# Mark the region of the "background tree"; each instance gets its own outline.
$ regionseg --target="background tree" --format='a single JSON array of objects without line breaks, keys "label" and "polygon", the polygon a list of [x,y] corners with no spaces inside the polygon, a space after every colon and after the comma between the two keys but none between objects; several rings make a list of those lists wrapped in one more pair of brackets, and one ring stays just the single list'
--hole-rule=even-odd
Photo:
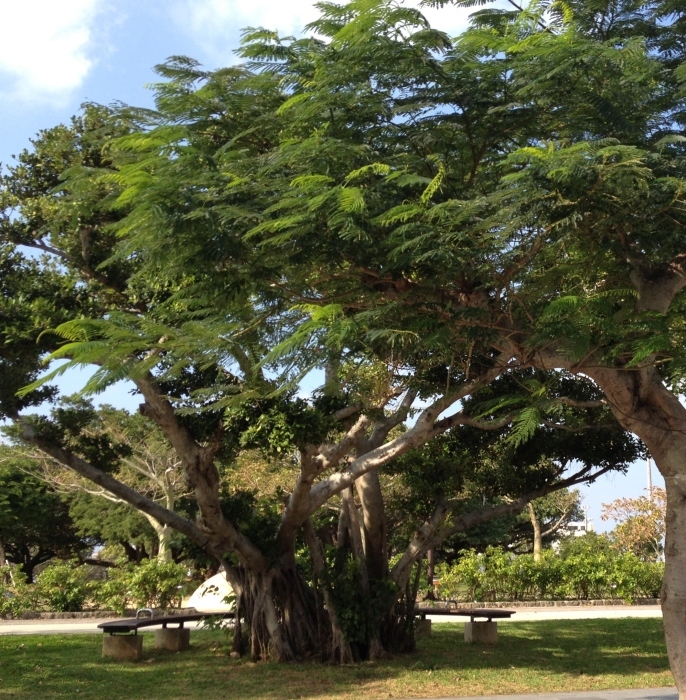
[{"label": "background tree", "polygon": [[[119,481],[128,485],[172,511],[176,510],[180,501],[187,496],[180,461],[153,422],[140,415],[133,415],[106,405],[95,411],[91,404],[75,397],[63,399],[64,411],[79,409],[83,420],[89,414],[91,420],[80,423],[80,435],[117,445],[116,462],[109,467]],[[139,546],[148,541],[148,552],[153,551],[160,561],[172,561],[172,529],[147,514],[143,514],[155,533],[156,541],[151,546],[148,528],[140,525],[139,514],[125,514],[126,508],[106,508],[108,517],[101,520],[99,527],[96,519],[89,518],[87,512],[93,508],[97,510],[97,500],[77,499],[75,512],[85,527],[95,527],[105,539],[119,541],[126,551],[127,556],[137,561],[146,553]],[[25,455],[35,467],[37,474],[61,493],[83,493],[130,507],[114,494],[75,474],[67,475],[60,464],[35,450]]]},{"label": "background tree", "polygon": [[3,448],[0,458],[0,566],[7,562],[18,565],[32,582],[35,568],[55,557],[70,558],[89,548],[88,539],[79,537],[69,515],[69,504],[62,498],[53,492],[43,483],[17,467],[15,459]]},{"label": "background tree", "polygon": [[540,561],[544,538],[550,538],[565,528],[567,524],[583,517],[580,505],[581,498],[578,490],[556,493],[529,503],[527,508],[532,528],[532,549],[535,561]]},{"label": "background tree", "polygon": [[619,498],[608,504],[603,504],[602,519],[606,521],[610,520],[617,523],[611,534],[612,541],[620,550],[631,552],[640,557],[655,561],[660,559],[664,550],[664,540],[666,528],[665,520],[667,500],[665,490],[660,488],[653,488],[648,495],[632,498]]}]

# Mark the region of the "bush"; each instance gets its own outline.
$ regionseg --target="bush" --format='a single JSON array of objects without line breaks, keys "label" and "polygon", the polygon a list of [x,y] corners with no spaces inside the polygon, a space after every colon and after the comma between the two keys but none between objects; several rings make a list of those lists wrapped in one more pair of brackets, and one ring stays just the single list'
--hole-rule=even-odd
[{"label": "bush", "polygon": [[93,590],[94,602],[101,608],[114,610],[122,614],[128,607],[165,609],[172,607],[179,607],[183,598],[187,592],[186,570],[184,566],[170,562],[159,562],[151,558],[138,565],[127,564],[116,568],[109,569],[107,580],[98,583]]},{"label": "bush", "polygon": [[131,607],[165,609],[180,605],[189,585],[186,581],[186,570],[184,566],[169,562],[160,563],[156,560],[146,560],[138,565],[126,564],[108,570],[107,579],[102,581],[89,581],[86,567],[67,562],[55,561],[48,565],[37,578],[35,584],[27,584],[25,576],[18,567],[10,566],[0,568],[0,617],[16,617],[29,610],[41,610],[65,612],[74,612],[82,610],[89,599],[92,605],[99,609],[114,610],[121,614]]},{"label": "bush", "polygon": [[54,561],[45,568],[37,578],[33,588],[34,597],[39,607],[52,611],[65,612],[74,612],[82,610],[89,594],[89,584],[87,578],[87,570],[82,566],[72,563]]},{"label": "bush", "polygon": [[129,590],[130,565],[123,565],[119,567],[107,569],[107,579],[93,584],[92,588],[93,604],[98,609],[116,611],[119,615],[124,615],[127,608],[131,607],[131,594]]},{"label": "bush", "polygon": [[181,602],[187,591],[186,568],[182,565],[171,562],[165,562],[161,563],[154,559],[150,559],[143,562],[133,569],[129,583],[132,599],[136,607],[144,607],[164,609],[171,607],[180,607]]},{"label": "bush", "polygon": [[540,562],[535,562],[532,554],[515,555],[500,548],[488,547],[482,555],[473,550],[467,551],[455,565],[440,567],[440,593],[443,598],[467,601],[576,600],[619,598],[631,602],[638,598],[653,598],[659,596],[665,566],[660,563],[646,562],[630,553],[618,554],[605,538],[595,535],[588,535],[584,537],[571,539],[563,544],[558,555],[550,550],[543,552]]},{"label": "bush", "polygon": [[0,618],[14,618],[35,607],[35,603],[32,586],[27,583],[27,578],[18,566],[10,564],[0,567]]}]

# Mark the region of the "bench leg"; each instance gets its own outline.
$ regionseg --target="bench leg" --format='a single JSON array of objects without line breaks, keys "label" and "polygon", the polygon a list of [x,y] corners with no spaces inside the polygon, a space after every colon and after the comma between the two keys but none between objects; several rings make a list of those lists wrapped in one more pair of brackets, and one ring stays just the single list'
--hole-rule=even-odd
[{"label": "bench leg", "polygon": [[142,648],[143,638],[139,635],[111,635],[105,634],[103,637],[102,656],[123,660],[139,661],[142,657]]},{"label": "bench leg", "polygon": [[427,637],[431,637],[432,631],[432,621],[425,619],[421,619],[416,621],[415,634],[415,638],[419,639]]},{"label": "bench leg", "polygon": [[468,643],[472,643],[493,644],[497,643],[498,638],[497,627],[497,622],[489,621],[483,622],[469,622],[465,623],[464,640]]},{"label": "bench leg", "polygon": [[155,648],[178,652],[188,649],[190,645],[190,628],[162,628],[155,631]]}]

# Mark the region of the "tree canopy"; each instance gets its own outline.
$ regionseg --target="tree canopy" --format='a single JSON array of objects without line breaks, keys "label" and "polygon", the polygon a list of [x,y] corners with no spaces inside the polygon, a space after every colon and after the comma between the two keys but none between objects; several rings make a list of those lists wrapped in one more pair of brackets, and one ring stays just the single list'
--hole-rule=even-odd
[{"label": "tree canopy", "polygon": [[[497,517],[520,513],[531,500],[625,467],[647,446],[667,482],[668,503],[682,503],[685,412],[677,397],[683,380],[684,194],[684,11],[679,3],[588,0],[476,11],[469,29],[455,39],[430,26],[421,13],[392,0],[356,0],[344,5],[323,2],[310,39],[283,38],[265,29],[245,32],[241,65],[208,72],[190,58],[174,57],[160,67],[155,110],[89,105],[72,124],[43,132],[2,179],[3,242],[21,313],[5,325],[2,367],[13,379],[0,393],[0,411],[15,424],[13,435],[198,544],[225,565],[247,627],[233,636],[238,649],[286,660],[319,651],[334,659],[374,657],[393,645],[410,645],[418,560],[438,543]],[[49,351],[51,360],[96,367],[86,393],[128,377],[142,397],[141,413],[156,425],[176,454],[200,513],[197,524],[120,481],[99,459],[116,445],[101,440],[93,455],[78,411],[40,419],[25,410],[45,398],[52,374],[36,383],[39,361]],[[686,591],[686,547],[679,546],[686,510],[674,504],[667,547],[665,623],[676,684],[686,690],[686,635],[677,612]],[[257,450],[291,472],[290,487],[259,503],[219,485],[246,450]],[[391,567],[386,505],[389,494],[406,502],[414,523]],[[298,396],[298,383],[315,370],[325,374],[321,387],[308,400]],[[35,248],[49,256],[39,263],[22,252]]]}]

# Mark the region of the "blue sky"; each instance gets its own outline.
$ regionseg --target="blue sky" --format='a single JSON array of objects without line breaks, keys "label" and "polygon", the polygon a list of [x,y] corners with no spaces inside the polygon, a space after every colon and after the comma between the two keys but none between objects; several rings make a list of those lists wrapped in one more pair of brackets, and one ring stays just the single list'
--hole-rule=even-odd
[{"label": "blue sky", "polygon": [[[29,146],[29,138],[38,131],[69,119],[85,100],[108,104],[117,100],[140,106],[151,106],[151,96],[145,85],[156,80],[152,67],[172,55],[188,55],[213,68],[235,62],[234,49],[238,46],[241,28],[263,26],[288,34],[298,33],[305,24],[316,18],[317,10],[309,0],[5,0],[0,5],[0,162],[9,163],[12,155]],[[596,484],[583,489],[586,503],[598,529],[607,528],[600,520],[600,504],[621,496],[639,496],[646,485],[645,463],[633,465],[628,476],[605,477]],[[435,26],[454,36],[466,26],[468,11],[448,7],[441,10],[429,10],[424,12]],[[113,387],[99,400],[134,410],[138,402],[125,387]],[[76,391],[84,379],[83,374],[71,372],[61,380],[65,391]],[[654,469],[655,484],[662,484]],[[417,5],[417,0],[408,0],[408,4]]]}]

